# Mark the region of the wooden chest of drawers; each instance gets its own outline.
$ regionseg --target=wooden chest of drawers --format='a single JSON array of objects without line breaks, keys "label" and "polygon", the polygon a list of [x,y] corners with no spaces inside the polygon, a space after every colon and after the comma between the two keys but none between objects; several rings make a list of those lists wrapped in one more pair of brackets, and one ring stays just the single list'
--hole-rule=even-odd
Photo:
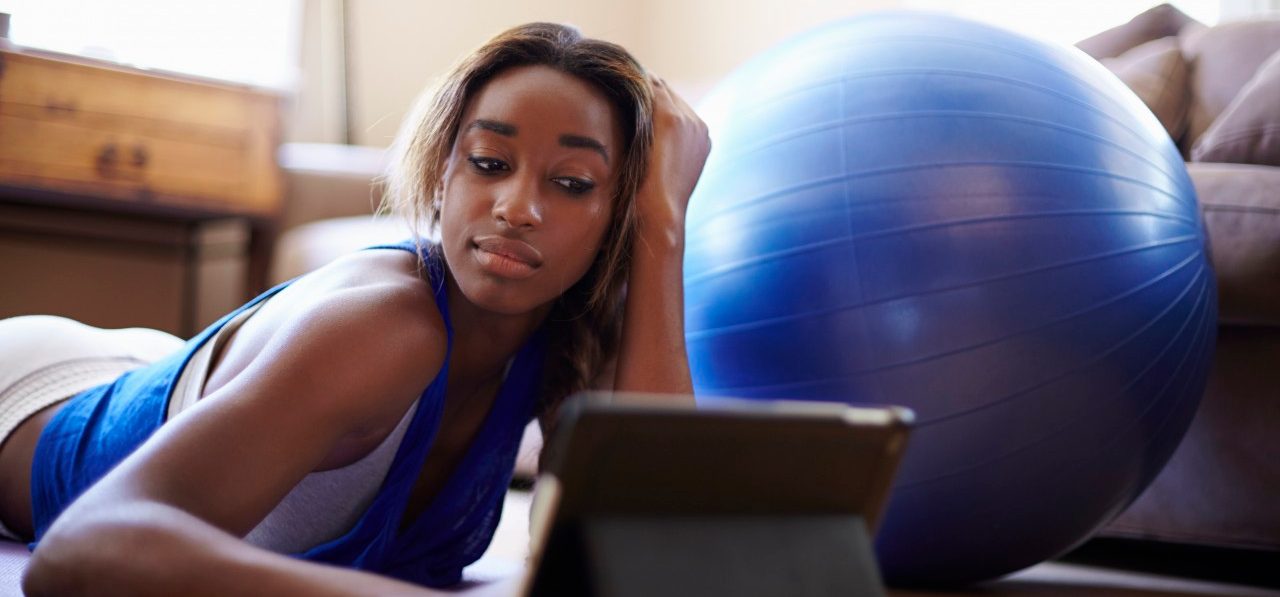
[{"label": "wooden chest of drawers", "polygon": [[273,234],[282,200],[282,178],[274,156],[280,140],[278,96],[240,86],[154,73],[93,61],[0,45],[0,318],[25,314],[59,314],[101,327],[152,327],[187,337],[234,308],[264,287]]},{"label": "wooden chest of drawers", "polygon": [[0,50],[0,184],[37,188],[101,199],[265,216],[276,214],[281,202],[281,177],[273,156],[279,140],[279,100],[275,95],[230,85],[222,85],[45,54]]},{"label": "wooden chest of drawers", "polygon": [[62,315],[102,328],[149,327],[187,338],[241,304],[247,296],[249,222],[244,218],[235,217],[189,221],[0,202],[0,318],[34,314]]}]

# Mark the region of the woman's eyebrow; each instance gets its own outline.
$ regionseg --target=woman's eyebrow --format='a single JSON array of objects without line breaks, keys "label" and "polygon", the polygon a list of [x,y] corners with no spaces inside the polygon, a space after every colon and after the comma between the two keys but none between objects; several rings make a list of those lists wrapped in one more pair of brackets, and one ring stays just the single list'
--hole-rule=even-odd
[{"label": "woman's eyebrow", "polygon": [[[569,148],[583,148],[593,150],[603,157],[607,165],[610,161],[609,156],[604,144],[591,137],[569,134],[560,135],[558,140],[560,145]],[[467,125],[466,129],[478,129],[487,130],[508,137],[515,137],[518,133],[518,129],[515,125],[499,121],[484,119],[476,119]]]},{"label": "woman's eyebrow", "polygon": [[561,146],[572,148],[584,148],[594,150],[602,156],[607,165],[610,160],[606,148],[601,142],[593,138],[577,135],[564,134],[559,137],[559,142]]},{"label": "woman's eyebrow", "polygon": [[515,137],[518,131],[517,126],[507,123],[485,119],[476,119],[467,125],[467,129],[477,128],[494,132],[500,135],[511,137]]}]

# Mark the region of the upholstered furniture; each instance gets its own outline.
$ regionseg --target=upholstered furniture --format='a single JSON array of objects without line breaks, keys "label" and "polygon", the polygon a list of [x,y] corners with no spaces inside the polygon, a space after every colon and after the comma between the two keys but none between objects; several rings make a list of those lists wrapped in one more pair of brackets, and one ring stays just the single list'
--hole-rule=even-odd
[{"label": "upholstered furniture", "polygon": [[1205,27],[1165,4],[1143,13],[1128,23],[1077,44],[1112,70],[1153,110],[1186,157],[1209,232],[1220,300],[1217,353],[1202,405],[1184,441],[1158,478],[1135,503],[1101,531],[1101,535],[1219,547],[1280,550],[1280,359],[1280,18],[1251,20]]},{"label": "upholstered furniture", "polygon": [[285,175],[286,200],[281,218],[281,229],[272,263],[270,281],[274,284],[312,270],[346,253],[381,242],[392,242],[408,238],[408,230],[396,217],[372,217],[380,202],[381,186],[378,181],[385,168],[386,153],[383,149],[333,144],[284,144],[277,156]]}]

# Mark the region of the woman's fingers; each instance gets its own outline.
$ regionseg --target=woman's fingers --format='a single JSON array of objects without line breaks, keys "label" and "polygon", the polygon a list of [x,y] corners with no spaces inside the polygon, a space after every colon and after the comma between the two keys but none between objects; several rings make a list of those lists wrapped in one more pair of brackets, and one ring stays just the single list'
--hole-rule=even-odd
[{"label": "woman's fingers", "polygon": [[685,100],[678,94],[674,92],[664,79],[655,75],[650,75],[650,79],[654,94],[655,104],[655,113],[659,107],[665,107],[674,112],[690,115],[697,117],[695,113]]},{"label": "woman's fingers", "polygon": [[662,222],[682,222],[689,197],[696,184],[710,149],[708,129],[696,112],[660,77],[650,74],[649,78],[653,95],[653,115],[654,144],[648,173],[639,198],[639,206],[642,220],[656,220]]}]

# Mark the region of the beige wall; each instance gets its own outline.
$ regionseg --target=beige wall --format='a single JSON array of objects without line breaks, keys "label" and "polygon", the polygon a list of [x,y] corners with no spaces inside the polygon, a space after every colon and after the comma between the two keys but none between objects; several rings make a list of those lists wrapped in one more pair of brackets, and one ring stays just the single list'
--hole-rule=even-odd
[{"label": "beige wall", "polygon": [[352,144],[385,146],[390,143],[405,112],[424,86],[447,70],[459,56],[477,46],[491,36],[513,25],[536,20],[571,22],[593,37],[601,37],[631,47],[642,41],[643,27],[639,26],[641,2],[606,2],[595,0],[542,0],[535,2],[516,0],[487,0],[483,2],[450,2],[407,0],[347,0],[349,107],[351,119]]},{"label": "beige wall", "polygon": [[693,101],[741,63],[782,40],[826,22],[875,10],[895,8],[901,0],[849,0],[842,2],[827,0],[650,0],[644,43],[634,50],[649,68],[662,76]]},{"label": "beige wall", "polygon": [[574,23],[588,35],[622,44],[653,70],[694,100],[740,62],[785,37],[830,19],[898,4],[896,0],[850,0],[841,4],[824,0],[674,0],[624,1],[578,0],[491,0],[480,3],[452,3],[416,0],[347,0],[349,108],[353,144],[388,146],[412,100],[427,83],[444,72],[460,55],[511,25],[537,20]]},{"label": "beige wall", "polygon": [[[416,95],[459,57],[494,34],[513,25],[534,20],[571,22],[588,35],[620,43],[694,102],[736,66],[784,38],[829,21],[874,10],[901,8],[945,10],[980,19],[993,17],[985,12],[1011,10],[1004,0],[969,0],[957,3],[950,0],[494,0],[458,3],[433,0],[345,0],[348,92],[345,113],[349,115],[350,144],[388,146]],[[1094,13],[1111,4],[1122,4],[1111,17],[1094,19],[1118,24],[1156,0],[1083,0],[1073,3],[1050,0],[1027,1],[1029,7],[1054,12],[1050,7],[1070,13],[1083,2]],[[1220,0],[1225,14],[1228,4],[1252,12],[1277,5],[1280,0]],[[301,126],[325,122],[325,133],[310,137],[332,141],[333,118],[314,116],[324,107],[313,107],[312,119]],[[342,0],[304,0],[309,6],[316,3],[338,5]],[[1063,44],[1094,31],[1070,32]],[[1049,18],[1050,29],[1065,29],[1063,22]],[[306,130],[289,134],[295,140],[309,139]],[[315,69],[304,65],[303,87]],[[307,104],[306,90],[298,105]]]}]

